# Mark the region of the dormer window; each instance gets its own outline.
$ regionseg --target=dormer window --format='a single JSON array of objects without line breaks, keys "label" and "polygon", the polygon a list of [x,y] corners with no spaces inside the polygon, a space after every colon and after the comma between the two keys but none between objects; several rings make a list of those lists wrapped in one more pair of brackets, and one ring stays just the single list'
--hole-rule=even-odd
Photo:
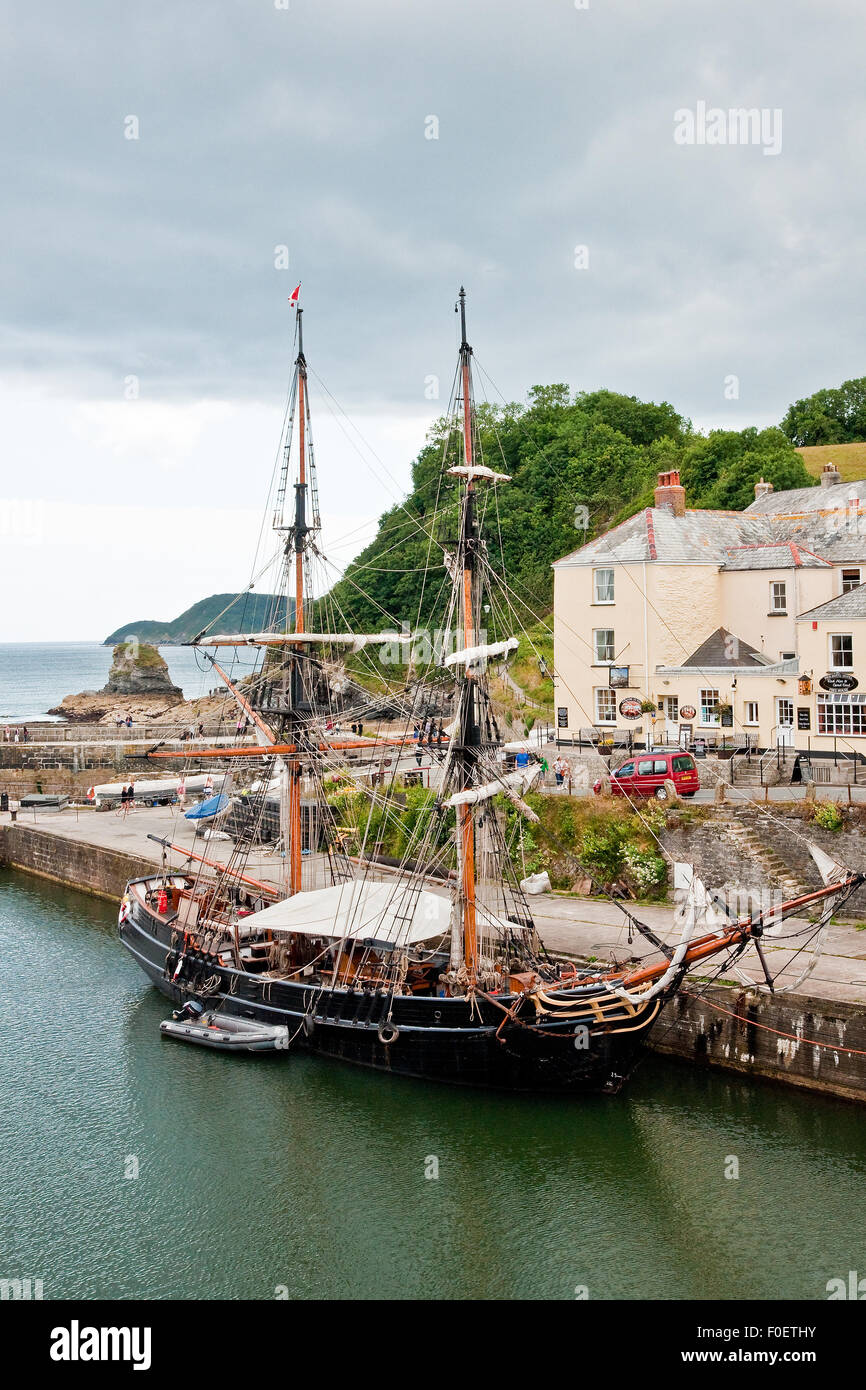
[{"label": "dormer window", "polygon": [[842,594],[847,593],[860,586],[861,580],[861,572],[859,568],[844,568],[841,573],[841,590]]}]

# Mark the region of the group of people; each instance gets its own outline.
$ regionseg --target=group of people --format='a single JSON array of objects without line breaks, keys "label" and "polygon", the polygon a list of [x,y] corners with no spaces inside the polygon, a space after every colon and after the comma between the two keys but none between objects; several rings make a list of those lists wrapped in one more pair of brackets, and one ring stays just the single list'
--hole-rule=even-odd
[{"label": "group of people", "polygon": [[126,804],[130,805],[134,802],[135,796],[134,784],[130,783],[128,787],[125,784],[122,789],[120,799],[122,804]]},{"label": "group of people", "polygon": [[119,714],[115,716],[116,727],[119,730],[125,726],[128,730],[131,730],[133,726],[133,719],[131,714],[127,714],[125,717]]},{"label": "group of people", "polygon": [[204,736],[204,723],[199,721],[198,725],[192,724],[180,734],[180,740],[185,741]]},{"label": "group of people", "polygon": [[16,727],[11,727],[7,725],[4,726],[3,737],[4,742],[25,743],[30,742],[30,736],[26,726]]},{"label": "group of people", "polygon": [[571,770],[569,761],[560,755],[554,760],[553,769],[556,786],[561,787],[566,782],[570,782],[571,776]]}]

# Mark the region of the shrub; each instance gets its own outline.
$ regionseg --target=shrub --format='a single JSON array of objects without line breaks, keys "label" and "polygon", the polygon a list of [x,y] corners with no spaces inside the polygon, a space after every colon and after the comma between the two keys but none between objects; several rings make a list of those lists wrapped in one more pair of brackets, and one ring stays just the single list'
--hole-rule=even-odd
[{"label": "shrub", "polygon": [[828,831],[841,831],[843,824],[843,818],[838,806],[835,802],[822,802],[815,805],[812,817],[813,823]]},{"label": "shrub", "polygon": [[624,867],[631,885],[637,893],[644,894],[667,881],[667,870],[665,862],[660,855],[651,850],[644,850],[633,844],[627,844],[623,852]]}]

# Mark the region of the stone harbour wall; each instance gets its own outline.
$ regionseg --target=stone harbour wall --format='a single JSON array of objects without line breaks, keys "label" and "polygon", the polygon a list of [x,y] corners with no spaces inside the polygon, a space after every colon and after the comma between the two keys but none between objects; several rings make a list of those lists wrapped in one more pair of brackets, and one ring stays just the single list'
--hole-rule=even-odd
[{"label": "stone harbour wall", "polygon": [[657,1053],[686,1060],[700,1066],[710,1066],[859,1101],[866,1101],[866,1011],[860,1006],[795,994],[773,996],[753,990],[720,985],[706,988],[696,985],[672,999],[662,1013],[650,1037],[650,1048]]},{"label": "stone harbour wall", "polygon": [[119,900],[129,879],[154,872],[157,862],[79,841],[67,839],[40,828],[11,823],[0,825],[0,864],[29,872],[46,879],[115,901]]}]

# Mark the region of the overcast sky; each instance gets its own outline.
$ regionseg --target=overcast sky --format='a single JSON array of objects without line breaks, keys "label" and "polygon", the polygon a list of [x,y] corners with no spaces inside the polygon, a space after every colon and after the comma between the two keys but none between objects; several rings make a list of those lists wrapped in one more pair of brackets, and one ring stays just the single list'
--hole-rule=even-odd
[{"label": "overcast sky", "polygon": [[[0,342],[0,640],[98,639],[128,618],[170,618],[202,596],[247,582],[279,435],[291,358],[290,290],[301,279],[323,512],[337,559],[345,561],[407,484],[409,463],[443,404],[424,395],[434,375],[447,398],[455,352],[454,292],[466,283],[471,337],[491,395],[522,399],[531,383],[559,381],[669,400],[702,427],[777,422],[791,399],[863,372],[865,9],[861,0],[588,0],[329,0],[150,0],[17,2],[2,4]],[[735,145],[676,141],[675,132],[699,105],[766,110],[766,139]],[[358,446],[319,378],[370,446]]]}]

